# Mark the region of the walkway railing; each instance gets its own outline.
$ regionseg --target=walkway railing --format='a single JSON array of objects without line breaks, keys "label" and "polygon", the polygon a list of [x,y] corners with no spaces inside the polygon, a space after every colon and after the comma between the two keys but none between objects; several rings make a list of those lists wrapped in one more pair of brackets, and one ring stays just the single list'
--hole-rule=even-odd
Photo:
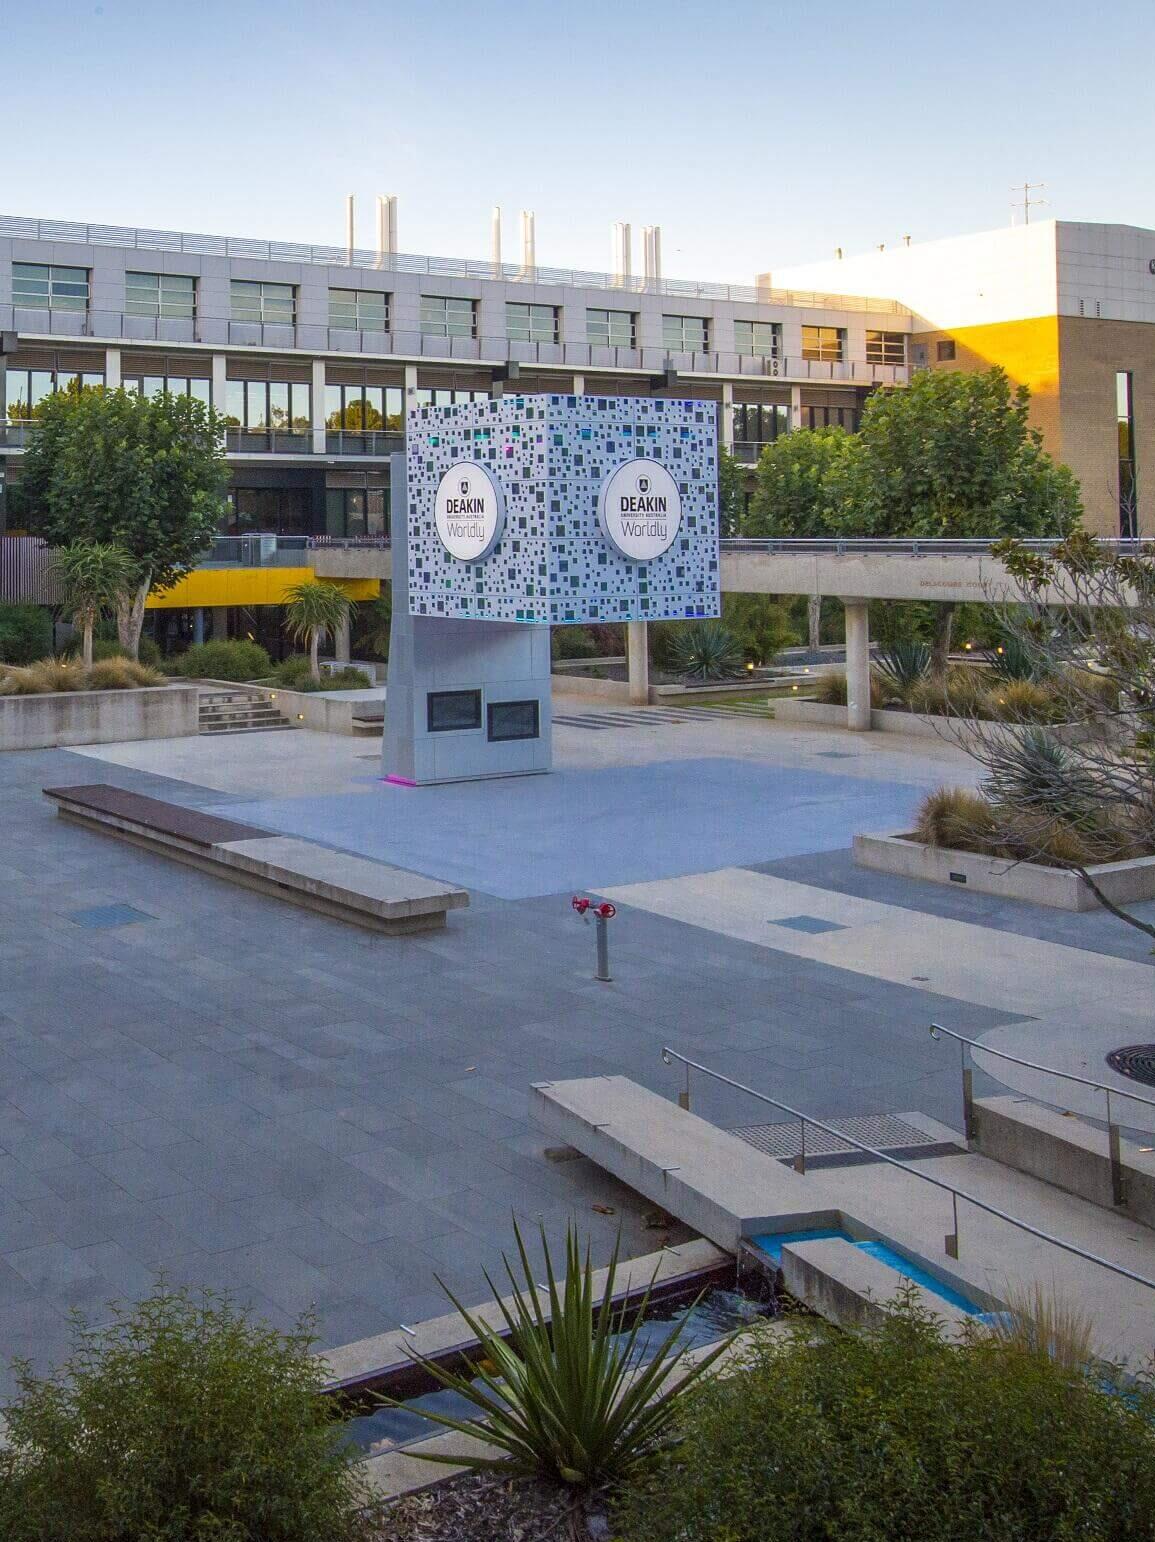
[{"label": "walkway railing", "polygon": [[[996,537],[980,539],[866,538],[826,538],[820,539],[735,537],[721,539],[722,552],[743,553],[822,555],[882,555],[915,556],[988,555]],[[1155,537],[1096,537],[1097,542],[1106,549],[1124,554],[1140,554],[1155,548]],[[1059,544],[1058,538],[1025,540],[1019,543],[1025,550],[1048,553]]]},{"label": "walkway railing", "polygon": [[794,1159],[794,1170],[802,1175],[806,1174],[805,1133],[807,1125],[826,1132],[846,1144],[949,1194],[952,1204],[953,1231],[946,1234],[944,1248],[947,1256],[957,1260],[959,1256],[959,1202],[963,1201],[1029,1235],[1155,1291],[1154,1280],[1035,1226],[973,1194],[855,1138],[837,1127],[743,1084],[664,1046],[661,1052],[663,1062],[669,1066],[678,1061],[685,1069],[685,1085],[678,1097],[679,1107],[690,1109],[691,1072],[697,1072],[798,1119],[801,1125],[801,1147],[799,1156]]},{"label": "walkway railing", "polygon": [[1068,1080],[1101,1092],[1105,1095],[1105,1109],[1113,1204],[1120,1206],[1126,1202],[1125,1182],[1121,1159],[1119,1126],[1112,1116],[1112,1094],[1155,1109],[1155,1098],[1147,1097],[1051,1066],[1046,1066],[989,1046],[936,1023],[930,1025],[931,1038],[938,1040],[945,1036],[959,1043],[965,1135],[969,1141],[977,1134],[974,1116],[973,1083],[973,1070],[967,1059],[968,1047],[1024,1068]]}]

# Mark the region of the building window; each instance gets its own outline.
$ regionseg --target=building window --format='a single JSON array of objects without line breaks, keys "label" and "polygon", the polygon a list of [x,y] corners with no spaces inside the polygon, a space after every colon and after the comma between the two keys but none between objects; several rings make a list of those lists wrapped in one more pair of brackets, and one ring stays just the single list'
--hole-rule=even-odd
[{"label": "building window", "polygon": [[740,355],[753,356],[776,359],[780,356],[781,344],[781,326],[777,323],[742,320],[734,320],[735,351]]},{"label": "building window", "polygon": [[662,315],[663,345],[667,351],[681,353],[705,352],[708,348],[708,319],[696,316]]},{"label": "building window", "polygon": [[295,287],[290,284],[274,283],[259,281],[232,280],[230,287],[232,320],[239,322],[248,322],[293,325],[295,320]]},{"label": "building window", "polygon": [[124,375],[122,382],[125,389],[147,397],[156,397],[166,392],[173,395],[189,396],[201,401],[207,406],[211,404],[211,383],[209,379],[184,376],[158,374],[154,375]]},{"label": "building window", "polygon": [[152,318],[192,320],[195,316],[196,282],[195,277],[141,272],[128,272],[125,276],[125,308],[127,314]]},{"label": "building window", "polygon": [[237,487],[230,489],[226,496],[229,507],[227,534],[240,535],[256,532],[292,535],[311,535],[316,533],[313,506],[313,493],[309,487]]},{"label": "building window", "polygon": [[867,330],[866,335],[866,361],[872,364],[895,365],[900,366],[906,364],[906,336],[902,333],[873,330]]},{"label": "building window", "polygon": [[789,410],[785,404],[735,403],[732,408],[733,440],[736,445],[743,444],[762,445],[774,442],[789,431]]},{"label": "building window", "polygon": [[489,390],[461,390],[446,388],[418,388],[414,398],[416,406],[447,406],[466,403],[488,401],[492,399]]},{"label": "building window", "polygon": [[367,331],[386,332],[389,328],[389,297],[385,292],[329,288],[329,325],[334,328]]},{"label": "building window", "polygon": [[87,269],[82,268],[14,262],[12,268],[13,306],[61,311],[82,312],[87,311],[89,300],[89,274]]},{"label": "building window", "polygon": [[311,426],[310,387],[307,383],[265,380],[228,380],[225,423],[248,430],[290,430],[294,432],[306,432]]},{"label": "building window", "polygon": [[326,535],[335,538],[383,537],[388,533],[386,514],[386,489],[382,486],[374,487],[352,488],[330,487],[326,489]]},{"label": "building window", "polygon": [[845,330],[836,327],[813,325],[802,325],[802,356],[804,360],[827,362],[843,362]]},{"label": "building window", "polygon": [[1131,371],[1118,371],[1116,375],[1116,403],[1118,458],[1118,499],[1120,536],[1135,537],[1139,532],[1133,403],[1133,377]]},{"label": "building window", "polygon": [[824,406],[804,405],[801,410],[802,427],[813,429],[829,427],[839,427],[850,433],[857,432],[860,421],[860,410],[853,406]]},{"label": "building window", "polygon": [[105,386],[104,372],[83,372],[36,369],[7,369],[6,374],[6,409],[8,418],[16,422],[33,417],[35,408],[57,391],[74,391]]},{"label": "building window", "polygon": [[539,702],[535,699],[517,701],[491,702],[487,708],[487,737],[490,742],[535,739],[540,736],[539,715]]},{"label": "building window", "polygon": [[597,309],[586,309],[587,342],[595,345],[634,348],[636,344],[636,315],[628,311]]},{"label": "building window", "polygon": [[399,386],[327,384],[325,390],[326,426],[331,431],[344,430],[354,432],[386,431],[404,432],[403,389]]},{"label": "building window", "polygon": [[481,729],[481,691],[475,690],[428,693],[427,698],[427,731],[431,733]]},{"label": "building window", "polygon": [[420,328],[422,335],[449,338],[474,338],[476,334],[476,312],[477,304],[476,300],[451,297],[421,296]]},{"label": "building window", "polygon": [[956,344],[954,339],[941,339],[936,342],[936,359],[939,363],[955,361],[956,356]]},{"label": "building window", "polygon": [[560,333],[560,309],[554,306],[509,302],[506,306],[506,335],[509,340],[532,342],[557,343]]}]

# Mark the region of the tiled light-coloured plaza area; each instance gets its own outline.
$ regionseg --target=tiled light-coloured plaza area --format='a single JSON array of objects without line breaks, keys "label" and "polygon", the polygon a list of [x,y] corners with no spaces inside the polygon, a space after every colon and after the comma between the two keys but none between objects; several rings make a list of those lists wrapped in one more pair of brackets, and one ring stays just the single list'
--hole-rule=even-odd
[{"label": "tiled light-coloured plaza area", "polygon": [[[574,1215],[605,1254],[620,1223],[629,1252],[650,1251],[667,1234],[649,1209],[582,1160],[549,1161],[526,1113],[529,1082],[619,1072],[672,1095],[678,1084],[659,1059],[663,1042],[822,1117],[919,1110],[958,1127],[957,1057],[926,1032],[934,1017],[963,1032],[1029,1035],[1032,1051],[1100,1056],[1102,1044],[1148,1038],[1154,978],[1145,940],[1103,914],[1073,915],[857,871],[846,850],[855,829],[901,827],[925,789],[975,779],[975,768],[949,743],[807,730],[721,714],[680,721],[647,711],[557,728],[555,776],[441,788],[387,788],[378,779],[378,741],[281,732],[0,756],[0,1344],[46,1363],[62,1351],[72,1305],[101,1317],[108,1298],[144,1291],[156,1273],[231,1289],[278,1325],[311,1307],[326,1345],[362,1337],[442,1310],[434,1274],[471,1299],[487,1295],[482,1270],[498,1268],[513,1213],[558,1235]],[[382,938],[306,913],[57,820],[39,788],[105,779],[465,884],[473,904],[430,937]],[[612,894],[612,985],[593,981],[593,935],[570,910],[575,890]],[[731,1125],[768,1115],[704,1091],[698,1110]]]}]

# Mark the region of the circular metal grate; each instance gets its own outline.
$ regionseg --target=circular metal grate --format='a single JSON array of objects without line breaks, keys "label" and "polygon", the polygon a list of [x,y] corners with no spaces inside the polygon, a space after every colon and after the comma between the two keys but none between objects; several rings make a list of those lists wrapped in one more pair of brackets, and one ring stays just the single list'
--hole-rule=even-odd
[{"label": "circular metal grate", "polygon": [[1155,1044],[1148,1043],[1123,1047],[1109,1053],[1106,1057],[1106,1062],[1110,1068],[1120,1074],[1147,1085],[1155,1086]]}]

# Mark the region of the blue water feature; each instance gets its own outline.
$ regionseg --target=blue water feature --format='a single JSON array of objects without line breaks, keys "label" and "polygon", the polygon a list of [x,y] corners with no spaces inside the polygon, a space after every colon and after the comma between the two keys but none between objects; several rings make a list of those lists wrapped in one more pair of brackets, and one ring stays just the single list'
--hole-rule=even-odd
[{"label": "blue water feature", "polygon": [[817,1228],[809,1230],[755,1235],[748,1240],[780,1266],[783,1246],[791,1243],[838,1238],[844,1240],[947,1303],[969,1314],[981,1317],[987,1315],[979,1304],[952,1287],[943,1283],[919,1265],[879,1240],[857,1240],[843,1230],[835,1228]]}]

